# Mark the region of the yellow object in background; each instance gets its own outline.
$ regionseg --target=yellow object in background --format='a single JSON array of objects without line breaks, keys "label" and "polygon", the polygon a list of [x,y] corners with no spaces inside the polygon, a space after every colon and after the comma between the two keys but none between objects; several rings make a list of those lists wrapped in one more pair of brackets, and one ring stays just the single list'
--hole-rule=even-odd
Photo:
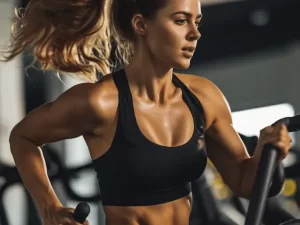
[{"label": "yellow object in background", "polygon": [[291,197],[294,196],[297,191],[297,182],[296,184],[295,180],[291,179],[286,179],[284,185],[283,189],[282,194],[283,195],[287,197]]}]

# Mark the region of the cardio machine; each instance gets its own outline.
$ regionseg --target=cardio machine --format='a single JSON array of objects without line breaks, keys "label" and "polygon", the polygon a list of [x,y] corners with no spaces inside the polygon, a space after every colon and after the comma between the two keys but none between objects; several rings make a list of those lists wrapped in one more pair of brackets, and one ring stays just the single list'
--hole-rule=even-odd
[{"label": "cardio machine", "polygon": [[[256,177],[252,195],[250,201],[248,210],[245,221],[245,225],[261,225],[262,218],[265,211],[265,207],[267,202],[268,195],[271,182],[274,172],[276,164],[276,161],[278,157],[278,151],[271,145],[266,145],[262,153]],[[281,119],[273,124],[284,123],[287,127],[289,132],[295,132],[300,130],[300,115],[293,117],[289,117]],[[293,219],[280,224],[283,225],[300,225],[300,219]]]}]

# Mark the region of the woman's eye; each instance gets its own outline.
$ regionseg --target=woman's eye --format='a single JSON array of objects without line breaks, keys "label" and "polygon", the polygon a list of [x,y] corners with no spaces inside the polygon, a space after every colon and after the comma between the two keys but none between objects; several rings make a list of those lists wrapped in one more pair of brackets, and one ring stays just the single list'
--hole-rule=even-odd
[{"label": "woman's eye", "polygon": [[186,23],[186,20],[176,20],[176,23],[180,25],[184,25],[182,24]]}]

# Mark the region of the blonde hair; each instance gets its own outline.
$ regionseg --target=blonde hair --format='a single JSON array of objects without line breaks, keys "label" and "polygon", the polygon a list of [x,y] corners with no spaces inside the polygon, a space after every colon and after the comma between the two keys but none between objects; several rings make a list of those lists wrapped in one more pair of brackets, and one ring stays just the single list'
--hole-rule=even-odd
[{"label": "blonde hair", "polygon": [[[96,70],[104,75],[110,73],[117,63],[124,64],[128,64],[133,54],[133,40],[134,34],[131,25],[131,19],[134,13],[140,12],[148,17],[165,4],[165,0],[50,0],[31,0],[25,9],[16,9],[12,24],[11,39],[6,49],[3,53],[4,61],[10,61],[16,56],[28,49],[32,50],[35,59],[39,62],[43,70],[51,70],[73,74],[80,79],[92,82],[97,81]],[[112,50],[115,45],[114,60],[111,59]]]}]

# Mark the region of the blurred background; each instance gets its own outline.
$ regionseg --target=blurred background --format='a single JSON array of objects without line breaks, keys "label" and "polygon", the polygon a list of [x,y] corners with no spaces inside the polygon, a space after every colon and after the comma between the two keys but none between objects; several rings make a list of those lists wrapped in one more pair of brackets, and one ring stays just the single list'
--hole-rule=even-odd
[{"label": "blurred background", "polygon": [[[202,12],[204,16],[200,29],[202,36],[190,68],[187,72],[205,77],[214,82],[222,91],[230,104],[233,114],[234,126],[240,134],[244,135],[250,149],[259,134],[260,129],[271,124],[280,118],[299,114],[300,108],[300,75],[300,31],[299,27],[300,19],[300,0],[202,0]],[[77,83],[74,79],[64,76],[58,79],[55,73],[41,71],[28,67],[32,59],[29,51],[13,61],[8,63],[0,63],[0,225],[41,225],[33,204],[19,181],[9,148],[8,138],[12,128],[24,115],[43,103],[53,100],[64,91]],[[53,185],[61,200],[67,206],[74,207],[79,201],[90,200],[92,211],[88,219],[91,225],[104,224],[104,218],[101,203],[97,198],[99,192],[95,173],[90,167],[90,158],[86,146],[81,138],[46,145],[44,151],[48,165],[49,174],[53,177]],[[243,224],[248,202],[242,199],[235,198],[223,183],[219,175],[210,162],[203,177],[205,183],[206,191],[195,188],[195,192],[212,198],[202,206],[195,206],[193,210],[194,216],[191,220],[191,225],[210,224],[196,217],[201,212],[216,218],[213,213],[228,215],[229,219],[228,225]],[[296,132],[293,136],[293,149],[284,162],[287,178],[281,194],[276,200],[284,210],[296,218],[300,218],[300,171],[297,166],[300,161],[300,136]],[[0,0],[0,46],[8,42],[10,33],[10,21],[15,7],[26,6],[28,0]],[[226,224],[220,221],[213,224]]]}]

